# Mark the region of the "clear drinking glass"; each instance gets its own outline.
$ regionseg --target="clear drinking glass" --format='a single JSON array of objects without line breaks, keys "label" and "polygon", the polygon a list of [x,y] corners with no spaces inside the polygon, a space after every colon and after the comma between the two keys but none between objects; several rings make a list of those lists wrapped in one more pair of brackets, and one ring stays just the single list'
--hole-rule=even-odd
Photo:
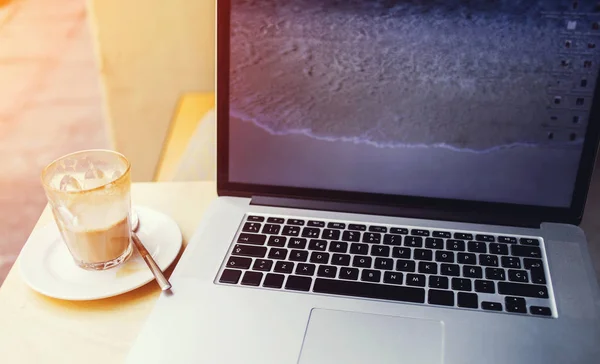
[{"label": "clear drinking glass", "polygon": [[77,265],[85,269],[100,270],[111,268],[126,261],[132,254],[131,232],[130,163],[122,154],[108,150],[85,150],[66,155],[52,162],[44,168],[41,178],[43,186],[61,235]]}]

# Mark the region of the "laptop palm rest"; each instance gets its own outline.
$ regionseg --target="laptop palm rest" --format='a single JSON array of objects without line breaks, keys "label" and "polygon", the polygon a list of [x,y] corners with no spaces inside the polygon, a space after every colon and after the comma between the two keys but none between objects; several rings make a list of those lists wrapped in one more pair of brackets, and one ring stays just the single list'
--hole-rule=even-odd
[{"label": "laptop palm rest", "polygon": [[442,362],[444,334],[443,329],[443,323],[439,321],[402,317],[323,309],[316,308],[311,311],[299,359],[297,364],[329,364],[333,363],[360,364],[374,363],[383,364],[414,364],[418,363],[437,364]]}]

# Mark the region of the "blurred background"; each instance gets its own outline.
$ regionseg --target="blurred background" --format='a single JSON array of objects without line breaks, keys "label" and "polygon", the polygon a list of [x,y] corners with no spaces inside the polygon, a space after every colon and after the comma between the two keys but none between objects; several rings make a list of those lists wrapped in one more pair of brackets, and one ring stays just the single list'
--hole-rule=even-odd
[{"label": "blurred background", "polygon": [[[131,161],[133,182],[212,178],[210,161],[202,164],[198,153],[212,152],[213,144],[197,130],[203,117],[211,112],[214,87],[214,0],[172,0],[167,3],[163,1],[69,0],[0,0],[0,285],[6,276],[47,202],[38,178],[44,166],[57,157],[80,149],[109,148],[123,152]],[[211,129],[210,120],[201,126]],[[198,165],[209,169],[198,170]]]}]

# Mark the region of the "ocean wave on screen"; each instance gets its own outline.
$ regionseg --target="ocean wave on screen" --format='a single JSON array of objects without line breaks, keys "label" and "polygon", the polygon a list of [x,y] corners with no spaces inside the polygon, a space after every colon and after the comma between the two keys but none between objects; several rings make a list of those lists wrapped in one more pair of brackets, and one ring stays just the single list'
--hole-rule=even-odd
[{"label": "ocean wave on screen", "polygon": [[[544,145],[537,143],[515,142],[482,149],[464,148],[457,147],[446,143],[436,143],[432,144],[418,143],[384,142],[380,141],[376,141],[364,136],[334,136],[318,135],[308,128],[288,128],[284,130],[276,130],[264,124],[253,118],[236,111],[230,109],[230,115],[245,122],[249,122],[270,134],[278,136],[291,135],[303,135],[316,140],[331,142],[348,142],[356,144],[364,144],[380,148],[440,148],[458,152],[466,152],[479,154],[483,154],[516,148],[538,148]],[[573,146],[582,144],[580,140],[572,142],[557,142],[552,146]]]}]

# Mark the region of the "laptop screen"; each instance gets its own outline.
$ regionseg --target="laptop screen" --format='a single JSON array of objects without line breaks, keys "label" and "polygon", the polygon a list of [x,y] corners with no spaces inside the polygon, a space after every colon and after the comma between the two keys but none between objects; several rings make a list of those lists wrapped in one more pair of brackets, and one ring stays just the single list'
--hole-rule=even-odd
[{"label": "laptop screen", "polygon": [[597,1],[469,1],[447,0],[416,1],[368,0],[231,0],[229,98],[229,181],[238,183],[506,203],[566,208],[571,204],[600,63],[600,7]]}]

